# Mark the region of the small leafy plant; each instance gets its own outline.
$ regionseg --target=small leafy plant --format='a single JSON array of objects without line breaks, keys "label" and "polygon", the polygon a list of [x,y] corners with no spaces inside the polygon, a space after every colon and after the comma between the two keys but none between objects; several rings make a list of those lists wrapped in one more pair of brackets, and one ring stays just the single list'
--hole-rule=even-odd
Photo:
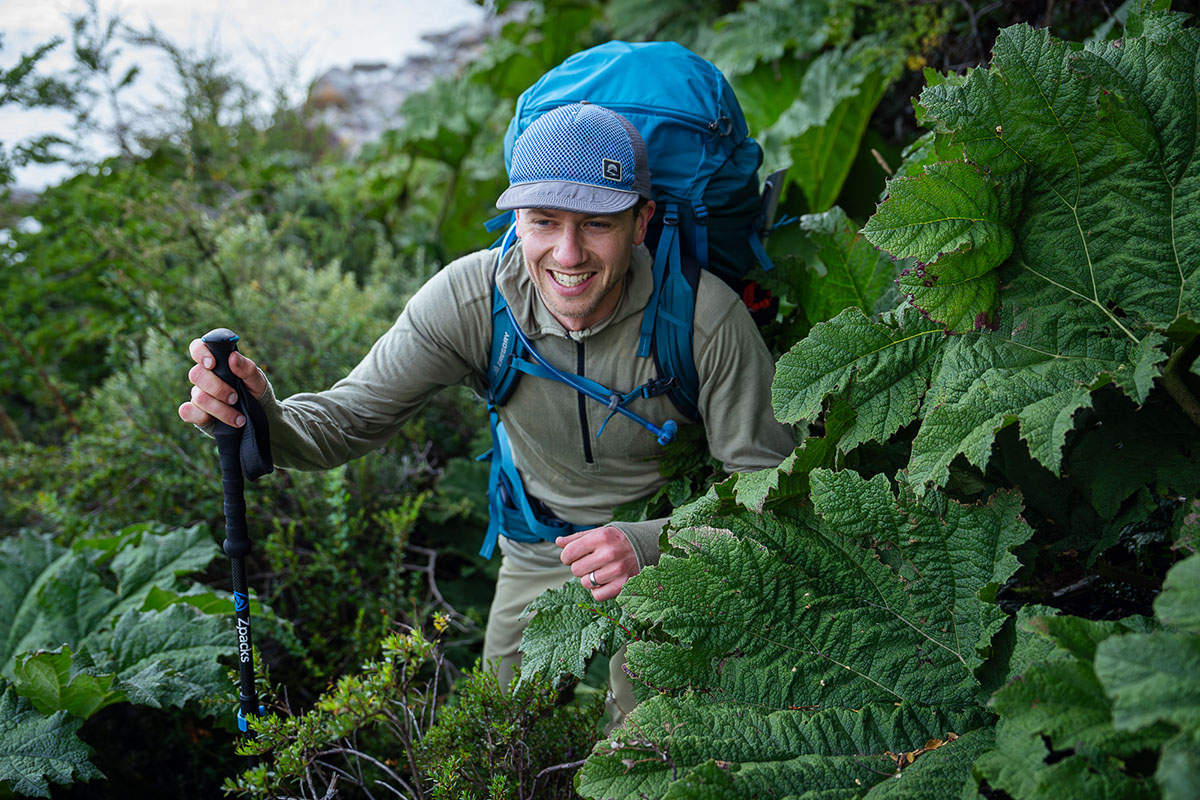
[{"label": "small leafy plant", "polygon": [[447,664],[438,637],[451,625],[448,617],[440,614],[433,618],[434,635],[428,637],[419,629],[385,636],[380,646],[380,656],[341,678],[305,713],[293,715],[282,697],[275,702],[281,712],[250,721],[258,737],[243,744],[240,751],[270,759],[225,782],[226,793],[266,798],[294,792],[305,798],[333,797],[353,785],[368,791],[382,785],[398,796],[414,798],[510,800],[573,796],[569,781],[597,739],[603,704],[598,694],[575,705],[564,688],[554,689],[542,679],[514,680],[511,686],[501,688],[493,671],[478,665],[455,684],[455,700],[439,708]]}]

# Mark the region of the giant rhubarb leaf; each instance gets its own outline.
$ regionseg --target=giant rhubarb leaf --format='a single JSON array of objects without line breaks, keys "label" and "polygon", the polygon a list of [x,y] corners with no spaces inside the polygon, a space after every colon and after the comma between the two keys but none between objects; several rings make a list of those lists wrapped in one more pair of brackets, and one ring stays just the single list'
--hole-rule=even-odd
[{"label": "giant rhubarb leaf", "polygon": [[826,397],[833,394],[844,399],[857,411],[857,420],[841,438],[838,446],[845,451],[866,440],[886,441],[899,428],[917,419],[922,399],[948,337],[940,327],[907,308],[874,320],[856,307],[848,308],[831,321],[818,325],[779,360],[773,386],[773,404],[777,418],[786,423],[818,417]]},{"label": "giant rhubarb leaf", "polygon": [[[921,96],[922,118],[965,155],[965,160],[930,164],[889,182],[888,197],[863,230],[868,239],[894,255],[918,261],[899,283],[930,321],[905,312],[877,321],[850,310],[815,328],[780,361],[772,399],[782,419],[816,418],[829,395],[841,396],[858,411],[858,423],[842,440],[844,450],[869,439],[885,439],[908,421],[923,420],[909,463],[916,489],[946,481],[950,462],[960,454],[979,467],[987,463],[997,431],[1016,423],[1033,456],[1057,475],[1062,467],[1062,449],[1079,410],[1091,406],[1091,391],[1111,381],[1141,404],[1163,371],[1168,329],[1181,330],[1187,316],[1200,317],[1200,235],[1193,211],[1200,206],[1197,83],[1200,72],[1200,32],[1180,28],[1170,16],[1150,14],[1140,36],[1075,49],[1041,31],[1018,25],[1000,33],[989,69],[974,69],[966,77],[932,83]],[[934,321],[962,334],[937,341]]]},{"label": "giant rhubarb leaf", "polygon": [[[82,546],[74,550],[57,547],[46,537],[24,535],[0,542],[0,580],[0,584],[24,593],[10,600],[15,613],[0,618],[0,672],[11,679],[18,693],[32,699],[37,709],[46,715],[64,709],[84,718],[112,702],[128,701],[155,706],[181,703],[193,698],[219,693],[227,688],[217,656],[232,646],[231,617],[206,614],[183,601],[181,575],[204,568],[219,552],[205,528],[197,527],[160,534],[142,525],[117,533],[115,550]],[[111,556],[108,569],[103,562]]]},{"label": "giant rhubarb leaf", "polygon": [[1111,638],[1098,646],[1095,662],[1096,673],[1113,701],[1113,720],[1118,729],[1135,730],[1159,721],[1172,723],[1193,734],[1200,731],[1200,628],[1198,621],[1196,576],[1200,573],[1200,555],[1194,555],[1171,569],[1164,583],[1164,590],[1154,604],[1158,617],[1175,622],[1178,628]]},{"label": "giant rhubarb leaf", "polygon": [[[824,213],[836,201],[856,156],[871,115],[900,66],[899,54],[890,50],[879,40],[862,39],[847,47],[828,50],[815,58],[805,72],[798,94],[776,123],[761,134],[770,155],[784,156],[779,165],[789,167],[789,178],[804,192],[811,210]],[[784,142],[784,153],[775,152],[775,142]]]},{"label": "giant rhubarb leaf", "polygon": [[126,611],[140,608],[153,588],[182,588],[181,575],[201,570],[220,553],[208,532],[200,526],[163,534],[146,526],[134,526],[115,535],[122,543],[111,563],[111,572],[103,567],[98,549],[84,547],[69,552],[52,544],[48,537],[24,536],[0,542],[0,585],[12,585],[12,616],[0,615],[0,674],[8,674],[12,658],[24,652],[66,644],[76,650]]},{"label": "giant rhubarb leaf", "polygon": [[628,626],[630,622],[626,614],[615,601],[596,602],[580,581],[569,581],[561,588],[544,592],[531,604],[528,612],[534,615],[522,637],[522,671],[525,676],[540,673],[553,680],[560,674],[568,673],[580,678],[585,674],[587,659],[597,652],[605,656],[612,656],[629,638]]},{"label": "giant rhubarb leaf", "polygon": [[[719,797],[723,799],[798,796],[808,793],[831,798],[863,797],[872,786],[915,790],[904,797],[957,796],[968,779],[970,763],[990,745],[990,715],[978,706],[954,711],[903,704],[872,704],[859,708],[772,710],[751,706],[715,705],[694,694],[673,700],[659,695],[638,706],[610,741],[600,743],[579,775],[578,789],[584,797]],[[924,794],[920,791],[946,756],[960,756],[951,776],[937,782],[951,791]]]},{"label": "giant rhubarb leaf", "polygon": [[1163,31],[1169,17],[1150,16],[1145,36],[1093,43],[1081,51],[1023,24],[1004,30],[997,39],[990,68],[974,70],[963,83],[931,86],[920,96],[926,121],[961,144],[968,160],[987,169],[990,179],[1002,184],[1018,174],[1026,183],[1022,210],[1015,221],[1016,253],[1004,273],[1026,273],[1060,299],[1092,306],[1103,313],[1111,333],[1136,340],[1149,328],[1165,329],[1187,309],[1196,309],[1196,284],[1200,277],[1200,234],[1191,220],[1200,197],[1200,163],[1197,159],[1197,80],[1200,75],[1200,33],[1193,29]]},{"label": "giant rhubarb leaf", "polygon": [[891,289],[896,267],[893,259],[880,251],[856,230],[856,226],[839,206],[823,213],[803,215],[798,225],[817,249],[816,253],[807,259],[806,268],[798,271],[801,282],[797,287],[800,302],[808,319],[814,323],[832,318],[846,308],[856,307],[868,314],[875,312],[879,303]]},{"label": "giant rhubarb leaf", "polygon": [[995,270],[1012,252],[1014,241],[1010,228],[1002,221],[1000,203],[992,184],[965,161],[931,164],[922,175],[889,181],[889,196],[862,230],[871,242],[900,258],[914,258],[918,265],[903,272],[898,282],[915,304],[952,330],[970,330],[985,321],[996,304],[999,288]]},{"label": "giant rhubarb leaf", "polygon": [[47,718],[35,710],[27,699],[19,697],[10,686],[0,692],[0,761],[0,784],[5,783],[18,794],[50,798],[49,782],[63,783],[104,777],[89,761],[91,749],[75,735],[83,721],[62,710]]},{"label": "giant rhubarb leaf", "polygon": [[[637,709],[614,744],[601,745],[584,773],[596,782],[588,796],[659,796],[666,785],[679,781],[711,760],[725,763],[738,796],[756,796],[766,786],[823,788],[833,797],[861,794],[887,772],[886,754],[922,749],[927,741],[986,724],[976,704],[981,653],[1005,619],[990,597],[1018,566],[1010,551],[1031,534],[1019,515],[1019,496],[1000,493],[985,505],[963,506],[935,493],[920,501],[903,484],[898,497],[882,477],[867,482],[852,472],[811,471],[813,506],[787,507],[777,513],[726,512],[730,504],[715,493],[673,519],[694,525],[671,533],[673,549],[627,584],[619,602],[649,634],[628,646],[628,669],[639,679],[669,694]],[[943,720],[905,727],[910,736],[888,738],[893,713],[908,719]],[[871,742],[844,738],[855,724]],[[711,765],[691,782],[719,777]],[[838,737],[825,732],[826,724],[839,730]]]}]

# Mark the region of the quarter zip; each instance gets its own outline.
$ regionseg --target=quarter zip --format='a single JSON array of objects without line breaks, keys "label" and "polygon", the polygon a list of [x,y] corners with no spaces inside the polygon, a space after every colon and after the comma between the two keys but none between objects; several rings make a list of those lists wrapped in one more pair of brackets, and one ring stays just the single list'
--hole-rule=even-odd
[{"label": "quarter zip", "polygon": [[[577,399],[583,446],[584,456],[586,464],[593,465],[594,461],[591,445],[590,429],[588,424],[586,412],[586,397],[581,393],[577,393]],[[585,356],[584,345],[583,341],[577,341],[577,368],[576,373],[581,377],[585,376],[584,368],[585,364]]]}]

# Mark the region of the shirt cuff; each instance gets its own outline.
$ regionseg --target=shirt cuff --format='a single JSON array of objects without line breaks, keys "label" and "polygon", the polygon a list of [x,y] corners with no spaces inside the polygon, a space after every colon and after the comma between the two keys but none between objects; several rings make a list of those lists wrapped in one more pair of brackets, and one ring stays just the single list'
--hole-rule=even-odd
[{"label": "shirt cuff", "polygon": [[667,522],[669,518],[662,518],[637,522],[610,522],[609,525],[616,528],[626,535],[632,546],[638,561],[639,569],[658,564],[660,552],[659,547],[659,539],[663,528]]}]

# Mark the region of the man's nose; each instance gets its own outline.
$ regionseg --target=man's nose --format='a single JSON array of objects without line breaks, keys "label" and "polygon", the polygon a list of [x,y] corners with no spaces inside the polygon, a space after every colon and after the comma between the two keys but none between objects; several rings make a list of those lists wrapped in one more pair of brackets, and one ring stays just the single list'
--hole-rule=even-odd
[{"label": "man's nose", "polygon": [[553,256],[559,264],[566,267],[575,266],[584,260],[582,247],[576,230],[571,226],[563,226],[562,230],[553,250]]}]

